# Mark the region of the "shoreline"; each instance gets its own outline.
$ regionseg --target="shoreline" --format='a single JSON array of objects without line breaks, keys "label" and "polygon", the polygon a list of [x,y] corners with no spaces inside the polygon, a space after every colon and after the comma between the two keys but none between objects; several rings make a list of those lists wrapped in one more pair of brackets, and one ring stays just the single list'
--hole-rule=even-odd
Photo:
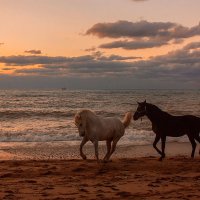
[{"label": "shoreline", "polygon": [[[0,160],[47,160],[54,159],[61,160],[78,159],[82,160],[79,154],[79,146],[80,142],[74,142],[74,144],[67,142],[12,142],[8,143],[0,143]],[[159,158],[159,154],[155,150],[152,145],[129,145],[131,144],[126,145],[118,143],[115,153],[111,157],[111,159],[133,158],[148,157],[155,157]],[[189,158],[191,153],[192,148],[190,142],[166,142],[166,157],[179,156],[185,156]],[[94,148],[92,143],[88,143],[84,146],[83,151],[89,159],[94,159]],[[106,147],[105,142],[100,142],[99,149],[99,154],[101,160],[106,153]],[[198,143],[197,145],[195,154],[195,158],[199,156],[199,150],[200,146]],[[160,148],[160,143],[157,144],[158,148]]]}]

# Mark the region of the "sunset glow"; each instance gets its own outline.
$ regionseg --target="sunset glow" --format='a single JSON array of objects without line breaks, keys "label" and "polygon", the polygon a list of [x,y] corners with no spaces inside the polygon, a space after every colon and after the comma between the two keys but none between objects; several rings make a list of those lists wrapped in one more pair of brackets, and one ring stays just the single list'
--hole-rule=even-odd
[{"label": "sunset glow", "polygon": [[[177,0],[176,2],[164,0],[146,0],[142,1],[124,0],[83,0],[40,0],[36,1],[32,0],[23,0],[19,1],[11,0],[0,0],[1,11],[0,14],[0,21],[2,25],[2,29],[0,35],[0,78],[2,88],[6,88],[9,80],[21,76],[21,86],[34,88],[39,86],[33,83],[39,79],[43,80],[49,77],[43,86],[49,88],[48,82],[51,82],[51,87],[61,87],[68,84],[69,79],[76,79],[77,84],[72,84],[69,88],[77,88],[90,89],[83,85],[86,80],[92,83],[94,88],[101,89],[107,89],[100,84],[106,79],[116,81],[124,85],[113,89],[148,88],[153,88],[152,80],[158,84],[160,88],[167,88],[168,81],[174,82],[174,88],[199,88],[200,70],[200,62],[199,58],[200,52],[200,22],[200,16],[199,12],[200,2],[197,0],[187,1]],[[101,80],[95,83],[94,77],[105,77]],[[18,85],[13,83],[8,87],[18,87]],[[125,77],[128,77],[129,82],[124,84]],[[31,77],[32,81],[29,81],[23,77]],[[171,79],[172,73],[177,79]],[[136,82],[138,84],[129,86]],[[141,81],[143,86],[139,87]]]}]

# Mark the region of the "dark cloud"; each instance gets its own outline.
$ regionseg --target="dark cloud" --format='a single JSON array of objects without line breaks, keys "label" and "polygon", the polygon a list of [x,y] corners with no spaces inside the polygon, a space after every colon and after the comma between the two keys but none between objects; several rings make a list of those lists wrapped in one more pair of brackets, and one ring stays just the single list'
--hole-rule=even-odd
[{"label": "dark cloud", "polygon": [[[126,67],[128,67],[130,64],[124,61],[139,59],[142,57],[127,56],[127,57],[116,55],[104,56],[102,52],[95,52],[91,55],[88,55],[76,57],[60,57],[38,56],[23,56],[25,55],[14,56],[0,57],[0,62],[8,66],[23,66],[24,68],[15,70],[15,74],[19,74],[31,76],[33,75],[38,76],[70,76],[75,74],[93,76],[91,75],[100,76],[104,76],[110,74],[116,75],[120,73],[122,74]],[[30,66],[32,65],[37,65],[37,67],[27,69],[26,66]]]},{"label": "dark cloud", "polygon": [[169,41],[169,40],[176,39],[186,38],[198,35],[200,35],[200,23],[196,26],[189,28],[190,27],[185,27],[179,24],[170,22],[150,22],[146,21],[142,20],[144,21],[135,22],[123,21],[119,21],[112,23],[98,23],[94,25],[89,29],[86,32],[87,35],[94,35],[101,38],[107,37],[110,38],[118,38],[122,37],[131,38],[137,39],[135,38],[144,38],[146,37],[150,39],[151,38]]},{"label": "dark cloud", "polygon": [[32,75],[48,76],[54,75],[53,76],[59,75],[59,76],[63,75],[59,72],[61,71],[59,71],[54,68],[50,69],[43,67],[39,68],[35,68],[27,69],[19,69],[15,70],[15,73],[21,74]]},{"label": "dark cloud", "polygon": [[199,50],[200,48],[200,42],[193,42],[191,43],[190,43],[183,48],[183,50],[196,50],[194,49]]},{"label": "dark cloud", "polygon": [[22,69],[14,71],[19,74],[39,75],[50,76],[65,76],[69,77],[77,76],[82,77],[86,76],[90,78],[93,77],[121,77],[125,76],[130,77],[130,76],[137,79],[149,80],[166,81],[190,81],[197,82],[200,78],[200,49],[199,51],[200,43],[192,43],[187,45],[183,48],[179,50],[169,53],[163,56],[159,56],[153,57],[149,60],[133,61],[127,61],[133,57],[121,57],[116,55],[112,55],[107,57],[102,56],[102,55],[97,58],[89,59],[84,60],[77,57],[75,60],[79,60],[80,61],[73,62],[57,63],[57,65],[47,64],[43,65],[39,68],[27,69]]},{"label": "dark cloud", "polygon": [[9,66],[21,66],[32,65],[43,64],[47,64],[63,62],[63,61],[67,59],[63,57],[57,57],[39,56],[31,56],[20,55],[16,56],[1,56],[0,59],[0,63],[3,63]]},{"label": "dark cloud", "polygon": [[55,57],[45,56],[27,56],[23,55],[13,56],[1,56],[0,59],[0,63],[3,63],[8,66],[19,66],[38,65],[48,65],[46,64],[52,65],[56,65],[54,64],[60,65],[73,63],[82,62],[87,62],[95,60],[107,60],[111,61],[116,60],[123,60],[136,59],[140,57],[132,57],[134,56],[128,57],[119,56],[117,55],[105,56],[104,57],[102,52],[96,52],[91,55],[88,55],[76,57],[63,57],[59,56]]},{"label": "dark cloud", "polygon": [[56,64],[68,62],[76,62],[85,61],[93,59],[93,57],[89,55],[77,57],[65,57],[59,56],[55,57],[45,56],[29,56],[20,55],[16,56],[1,56],[0,59],[0,63],[3,63],[9,66],[24,66],[31,65],[48,64]]},{"label": "dark cloud", "polygon": [[113,54],[109,56],[104,56],[104,53],[100,51],[96,51],[92,53],[92,57],[93,55],[95,59],[98,60],[110,61],[123,60],[129,60],[140,59],[143,57],[128,56],[121,56]]},{"label": "dark cloud", "polygon": [[146,83],[139,83],[136,79],[136,81],[131,78],[126,77],[126,78],[121,77],[120,79],[113,77],[94,77],[89,78],[79,77],[60,77],[36,76],[16,76],[0,75],[0,88],[45,88],[43,89],[50,88],[62,88],[64,85],[66,88],[73,89],[117,89],[122,88],[120,89],[137,88],[141,88],[141,87],[145,88]]},{"label": "dark cloud", "polygon": [[9,68],[2,68],[3,71],[15,70],[17,68],[13,68],[7,67]]},{"label": "dark cloud", "polygon": [[142,49],[149,48],[158,47],[168,44],[166,41],[162,41],[158,40],[159,41],[153,40],[142,40],[134,41],[123,40],[119,41],[115,41],[110,43],[103,44],[98,47],[107,49],[116,48],[122,48],[128,50],[138,49]]},{"label": "dark cloud", "polygon": [[116,55],[111,55],[107,57],[103,56],[98,59],[102,60],[113,61],[118,61],[129,60],[142,59],[142,57],[127,56],[127,57]]},{"label": "dark cloud", "polygon": [[0,45],[1,46],[5,44],[1,42]]},{"label": "dark cloud", "polygon": [[92,48],[85,49],[85,51],[90,52],[96,51],[96,48],[94,47],[90,47]]},{"label": "dark cloud", "polygon": [[23,52],[31,54],[36,54],[37,55],[42,53],[41,50],[27,50]]},{"label": "dark cloud", "polygon": [[200,68],[200,42],[192,42],[182,48],[182,49],[170,52],[167,54],[163,56],[158,56],[154,58],[151,59],[161,63],[168,64],[169,66],[173,64],[174,65],[183,65],[191,67],[194,66],[199,66]]},{"label": "dark cloud", "polygon": [[191,43],[187,45],[182,49],[171,52],[163,56],[159,56],[151,58],[149,61],[142,61],[137,63],[138,66],[140,70],[136,71],[138,72],[138,76],[145,78],[154,78],[156,77],[162,79],[181,81],[185,81],[198,82],[200,79],[200,43]]},{"label": "dark cloud", "polygon": [[103,44],[98,47],[106,49],[118,48],[122,48],[127,50],[140,49],[151,48],[158,47],[173,43],[176,44],[182,43],[184,38],[189,38],[195,36],[200,35],[200,24],[197,25],[190,28],[189,27],[185,27],[179,24],[170,22],[149,22],[142,20],[144,21],[135,22],[123,21],[119,21],[112,23],[100,23],[96,24],[89,29],[85,34],[91,34],[96,36],[100,38],[108,37],[109,38],[128,38],[125,40],[121,40],[115,41],[108,43]]},{"label": "dark cloud", "polygon": [[38,68],[25,69],[21,69],[15,70],[15,73],[24,74],[46,75],[58,75],[62,76],[65,75],[70,76],[74,74],[78,74],[81,75],[88,74],[86,75],[91,76],[94,74],[100,76],[104,76],[108,73],[112,73],[114,75],[118,74],[119,72],[123,73],[124,70],[125,72],[127,67],[128,69],[132,63],[130,62],[123,62],[127,60],[139,59],[141,57],[125,57],[116,55],[112,55],[110,56],[105,56],[93,57],[93,59],[88,60],[80,59],[80,57],[78,57],[72,61],[70,59],[67,63],[66,61],[61,63],[53,64],[43,64]]},{"label": "dark cloud", "polygon": [[[63,83],[61,80],[70,80],[71,87],[75,88],[79,86],[83,88],[87,87],[90,88],[101,88],[104,84],[110,82],[109,86],[121,88],[124,87],[129,88],[129,86],[133,84],[133,88],[139,85],[147,86],[146,88],[152,87],[159,88],[159,87],[166,88],[173,85],[185,88],[191,87],[193,86],[197,88],[200,86],[199,82],[200,78],[200,42],[193,42],[180,49],[161,56],[152,57],[147,60],[134,60],[135,57],[124,57],[116,55],[105,56],[100,52],[95,55],[89,55],[77,57],[51,57],[43,56],[43,58],[35,56],[25,56],[17,57],[17,59],[12,59],[9,57],[0,57],[0,61],[7,61],[7,64],[17,65],[20,63],[27,63],[28,67],[31,63],[38,64],[29,70],[26,66],[16,69],[12,75],[12,77],[22,77],[27,80],[25,77],[29,77],[35,80],[43,77],[49,84],[49,88],[53,83],[50,81],[53,81],[55,86],[60,85],[56,82]],[[0,80],[3,86],[2,80],[3,81],[5,77]],[[75,80],[77,81],[77,86],[75,81]],[[115,86],[116,83],[119,86]]]},{"label": "dark cloud", "polygon": [[171,42],[174,44],[181,44],[184,40],[180,38],[176,39],[172,39]]}]

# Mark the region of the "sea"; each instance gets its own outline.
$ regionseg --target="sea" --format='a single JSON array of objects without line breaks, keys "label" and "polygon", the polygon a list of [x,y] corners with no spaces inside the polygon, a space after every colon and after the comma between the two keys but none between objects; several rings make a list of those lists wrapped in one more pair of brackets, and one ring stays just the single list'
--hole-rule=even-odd
[{"label": "sea", "polygon": [[[77,90],[55,89],[53,90],[0,90],[0,143],[20,142],[21,143],[26,142],[33,143],[60,142],[65,141],[70,145],[79,144],[82,138],[79,136],[78,131],[74,123],[74,115],[79,111],[83,109],[89,109],[95,112],[97,115],[105,117],[116,117],[122,119],[127,111],[135,111],[137,107],[137,101],[146,101],[156,105],[163,110],[175,115],[181,115],[192,114],[200,117],[200,90]],[[141,145],[152,144],[155,136],[151,129],[151,122],[144,116],[142,120],[132,121],[130,126],[126,130],[125,134],[121,139],[119,143],[122,145]],[[180,138],[167,138],[169,142],[173,141],[182,142],[188,141],[187,137],[184,136]]]}]

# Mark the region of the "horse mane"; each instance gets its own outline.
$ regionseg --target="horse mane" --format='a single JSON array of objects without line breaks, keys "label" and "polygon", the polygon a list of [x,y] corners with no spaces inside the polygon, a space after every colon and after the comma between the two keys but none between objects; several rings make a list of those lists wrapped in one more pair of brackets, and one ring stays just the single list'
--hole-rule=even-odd
[{"label": "horse mane", "polygon": [[80,116],[86,119],[87,117],[88,119],[88,116],[98,117],[97,116],[94,112],[90,111],[92,110],[85,109],[83,111],[82,109],[79,113]]},{"label": "horse mane", "polygon": [[150,103],[146,103],[147,106],[150,106],[150,108],[155,110],[163,112],[159,107],[155,105]]},{"label": "horse mane", "polygon": [[81,115],[88,115],[86,114],[91,113],[95,114],[93,112],[87,109],[83,109],[85,110],[82,110],[78,113]]},{"label": "horse mane", "polygon": [[157,106],[153,104],[147,103],[146,102],[147,108],[150,108],[150,111],[154,113],[157,113],[163,116],[172,116],[170,114],[162,110]]}]

